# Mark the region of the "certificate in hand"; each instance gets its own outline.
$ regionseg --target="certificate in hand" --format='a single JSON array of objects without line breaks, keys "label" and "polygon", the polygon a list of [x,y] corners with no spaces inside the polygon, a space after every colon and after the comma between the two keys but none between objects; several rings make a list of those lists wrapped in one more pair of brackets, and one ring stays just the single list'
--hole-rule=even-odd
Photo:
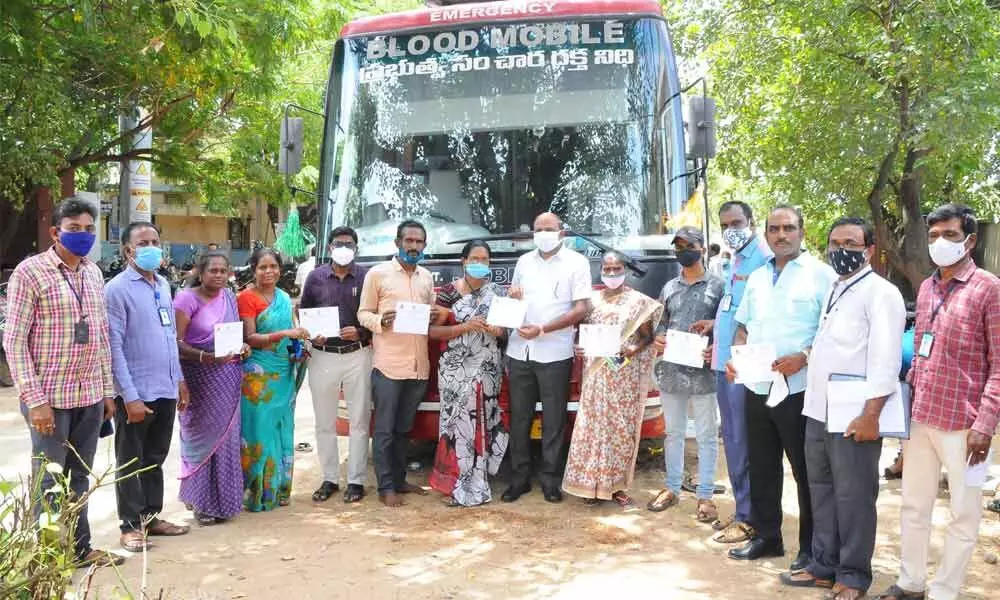
[{"label": "certificate in hand", "polygon": [[340,336],[339,308],[335,306],[330,307],[308,308],[299,309],[300,324],[309,334],[311,338],[318,336],[322,336],[328,338],[335,338]]},{"label": "certificate in hand", "polygon": [[667,330],[666,335],[666,345],[663,360],[673,363],[696,368],[703,368],[705,363],[703,353],[708,344],[708,337],[677,330]]},{"label": "certificate in hand", "polygon": [[617,325],[589,324],[580,324],[579,329],[579,341],[584,350],[585,355],[591,357],[611,357],[619,354],[621,345],[621,327]]},{"label": "certificate in hand", "polygon": [[494,297],[491,302],[487,318],[487,323],[492,326],[496,326],[514,329],[520,328],[524,323],[527,308],[527,304],[523,301],[504,297]]},{"label": "certificate in hand", "polygon": [[406,302],[398,302],[395,307],[396,312],[392,326],[392,330],[397,333],[424,335],[428,334],[430,319],[430,305]]},{"label": "certificate in hand", "polygon": [[222,323],[214,325],[214,355],[217,357],[223,357],[232,354],[240,354],[244,342],[243,337],[243,326],[242,322],[232,322],[230,323]]},{"label": "certificate in hand", "polygon": [[732,362],[737,374],[735,382],[742,384],[769,383],[773,381],[774,375],[772,369],[772,365],[776,359],[776,350],[772,344],[747,344],[732,346]]}]

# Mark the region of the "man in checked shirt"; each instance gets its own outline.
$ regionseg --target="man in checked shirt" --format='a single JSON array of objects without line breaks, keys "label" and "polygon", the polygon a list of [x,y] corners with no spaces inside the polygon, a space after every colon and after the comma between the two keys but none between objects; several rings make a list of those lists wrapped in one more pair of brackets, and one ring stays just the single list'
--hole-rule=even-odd
[{"label": "man in checked shirt", "polygon": [[[908,377],[913,389],[911,436],[905,443],[901,515],[901,571],[898,581],[879,598],[898,600],[913,600],[927,596],[935,600],[953,600],[958,597],[977,540],[982,500],[981,484],[966,481],[967,468],[986,461],[1000,413],[1000,279],[976,266],[970,255],[976,244],[977,222],[970,208],[949,203],[933,211],[927,218],[930,256],[939,269],[921,285],[918,296],[915,341],[916,350]],[[932,582],[926,586],[929,539],[933,508],[942,464],[947,470],[952,518],[947,527],[943,555]]]},{"label": "man in checked shirt", "polygon": [[[96,265],[85,258],[95,242],[95,209],[87,203],[72,199],[63,202],[53,213],[50,231],[54,247],[20,263],[10,278],[8,289],[7,320],[4,343],[23,414],[29,426],[32,445],[32,477],[43,477],[39,488],[46,490],[55,485],[54,475],[43,467],[41,456],[50,464],[59,465],[68,477],[71,493],[79,497],[89,489],[88,474],[93,461],[102,424],[114,414],[113,387],[102,274]],[[79,515],[75,531],[75,551],[79,566],[121,564],[122,557],[91,548],[88,516],[86,506]],[[34,509],[40,517],[42,507],[39,503]]]}]

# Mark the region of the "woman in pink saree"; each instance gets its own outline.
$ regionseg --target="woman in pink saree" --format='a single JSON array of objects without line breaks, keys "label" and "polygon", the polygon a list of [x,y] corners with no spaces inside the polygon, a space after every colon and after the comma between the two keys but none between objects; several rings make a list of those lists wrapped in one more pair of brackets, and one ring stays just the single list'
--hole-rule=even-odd
[{"label": "woman in pink saree", "polygon": [[[241,353],[215,357],[214,328],[217,323],[240,323],[235,296],[227,287],[230,265],[226,255],[218,252],[209,252],[200,259],[197,268],[201,284],[178,293],[174,302],[182,370],[190,392],[190,404],[179,416],[182,460],[180,498],[193,511],[197,521],[203,525],[213,525],[230,519],[242,511],[243,481],[240,451],[240,405],[242,376]],[[249,347],[244,344],[242,356],[249,354]]]}]

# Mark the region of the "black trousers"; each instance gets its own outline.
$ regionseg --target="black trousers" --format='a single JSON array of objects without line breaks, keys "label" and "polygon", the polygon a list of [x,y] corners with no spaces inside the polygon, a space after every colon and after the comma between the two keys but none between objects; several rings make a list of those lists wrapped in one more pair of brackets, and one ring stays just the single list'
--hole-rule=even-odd
[{"label": "black trousers", "polygon": [[[90,406],[67,409],[53,409],[55,430],[51,435],[42,435],[32,427],[28,418],[28,408],[19,402],[21,411],[28,423],[32,447],[32,478],[43,491],[56,485],[55,477],[42,468],[46,462],[60,465],[69,479],[70,492],[76,497],[80,497],[89,490],[90,484],[88,476],[95,455],[104,413],[104,402],[98,402]],[[91,550],[91,533],[86,504],[79,513],[74,534],[75,552],[77,558],[84,558]],[[46,496],[43,500],[48,506],[36,502],[33,508],[36,519],[41,516],[43,510],[56,512],[60,509],[52,497]],[[37,477],[41,477],[41,483],[37,483]]]},{"label": "black trousers", "polygon": [[877,523],[876,502],[879,490],[879,475],[878,464],[882,449],[882,440],[859,443],[838,433],[826,433],[824,423],[808,418],[806,430],[806,455],[815,529],[813,537],[813,560],[808,570],[816,577],[831,580],[849,587],[866,591],[872,583],[872,559],[875,546]]},{"label": "black trousers", "polygon": [[556,490],[560,486],[565,465],[566,447],[565,433],[567,418],[567,404],[569,399],[572,359],[546,363],[509,358],[510,407],[510,449],[513,485],[525,485],[531,481],[531,443],[530,434],[536,403],[541,402],[543,412],[542,419],[542,468],[539,475],[544,488]]},{"label": "black trousers", "polygon": [[[163,509],[164,485],[162,465],[169,452],[176,413],[176,399],[159,399],[144,404],[154,413],[147,414],[141,423],[128,423],[124,400],[119,396],[116,401],[116,423],[115,440],[116,460],[119,470],[116,486],[117,505],[121,532],[141,529],[144,521],[156,517]],[[144,469],[148,469],[134,476],[128,475]]]},{"label": "black trousers", "polygon": [[782,542],[781,528],[783,515],[781,503],[784,477],[783,456],[788,458],[797,487],[800,517],[799,528],[799,550],[808,552],[812,550],[813,520],[805,454],[805,434],[806,418],[802,415],[804,391],[790,395],[776,407],[766,407],[767,396],[757,395],[747,390],[746,404],[751,510],[752,515],[750,523],[761,537],[768,540]]},{"label": "black trousers", "polygon": [[371,376],[375,417],[373,439],[373,459],[379,496],[401,489],[405,483],[407,447],[408,437],[413,425],[416,413],[427,392],[428,381],[415,379],[397,380],[388,378],[377,369],[373,369]]}]

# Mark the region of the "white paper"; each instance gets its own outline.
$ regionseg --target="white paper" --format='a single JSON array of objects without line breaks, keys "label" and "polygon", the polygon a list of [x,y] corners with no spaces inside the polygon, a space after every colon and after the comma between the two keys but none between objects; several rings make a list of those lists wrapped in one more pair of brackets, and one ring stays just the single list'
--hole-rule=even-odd
[{"label": "white paper", "polygon": [[406,302],[398,302],[395,307],[396,313],[392,326],[392,330],[397,333],[423,335],[427,335],[429,330],[431,305],[425,304],[421,304]]},{"label": "white paper", "polygon": [[[867,381],[861,380],[828,381],[827,394],[827,431],[833,433],[845,433],[851,421],[861,415],[868,399],[876,397],[870,389]],[[898,434],[907,431],[907,417],[901,394],[901,388],[897,385],[896,391],[888,398],[880,415],[879,424],[880,433]]]},{"label": "white paper", "polygon": [[981,488],[985,485],[989,471],[989,467],[992,461],[992,450],[990,450],[985,460],[975,465],[967,466],[965,474],[965,481],[966,487],[975,488]]},{"label": "white paper", "polygon": [[783,375],[777,372],[773,372],[774,374],[766,403],[767,407],[777,407],[789,394],[789,390],[786,379]]},{"label": "white paper", "polygon": [[299,308],[299,314],[300,324],[309,334],[311,339],[317,336],[322,336],[328,338],[335,338],[339,337],[341,328],[339,318],[339,308],[334,306],[332,307],[306,308]]},{"label": "white paper", "polygon": [[772,366],[777,357],[775,347],[771,344],[732,345],[732,362],[736,372],[735,383],[746,384],[764,383],[771,382],[774,376]]},{"label": "white paper", "polygon": [[487,318],[487,323],[492,326],[496,326],[514,329],[520,328],[524,324],[527,308],[527,304],[523,300],[501,297],[494,297],[491,302]]},{"label": "white paper", "polygon": [[707,346],[709,341],[708,337],[676,330],[666,330],[666,345],[663,360],[673,363],[696,368],[703,368],[705,363],[703,353]]},{"label": "white paper", "polygon": [[585,355],[591,357],[611,357],[619,354],[621,345],[621,327],[617,325],[591,324],[581,324],[579,332],[579,344],[583,347]]},{"label": "white paper", "polygon": [[220,323],[214,325],[214,356],[219,357],[240,353],[244,342],[243,337],[243,326],[242,322],[233,322],[229,323]]}]

